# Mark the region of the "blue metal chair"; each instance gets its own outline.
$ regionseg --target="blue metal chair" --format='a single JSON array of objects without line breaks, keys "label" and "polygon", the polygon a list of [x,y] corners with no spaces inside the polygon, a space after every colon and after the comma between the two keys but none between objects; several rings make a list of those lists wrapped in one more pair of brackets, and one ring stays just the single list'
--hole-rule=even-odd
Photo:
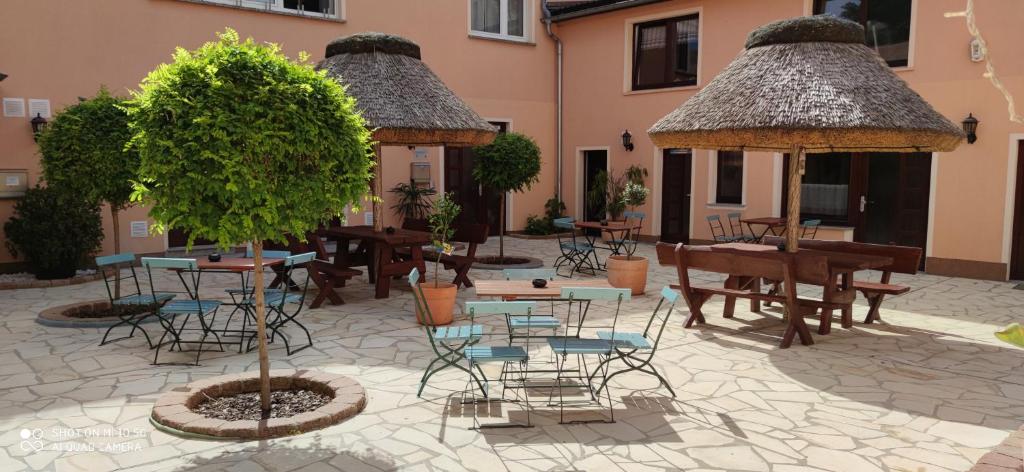
[{"label": "blue metal chair", "polygon": [[[510,315],[506,317],[510,344],[516,338],[522,337],[516,335],[516,330],[526,330],[526,337],[529,337],[529,329],[534,328],[545,328],[555,330],[561,325],[560,321],[554,316],[554,301],[551,302],[552,312],[551,316],[540,316],[536,315],[526,316],[516,316]],[[532,280],[537,279],[554,280],[556,274],[554,269],[541,268],[539,269],[504,269],[503,274],[507,280]]]},{"label": "blue metal chair", "polygon": [[[531,427],[529,397],[527,384],[530,342],[527,336],[525,346],[499,345],[487,345],[475,344],[464,348],[464,352],[469,365],[470,378],[468,384],[473,394],[473,408],[474,429],[504,427]],[[477,413],[476,389],[471,385],[473,378],[472,373],[475,368],[482,375],[484,395],[486,399],[489,392],[489,382],[479,366],[486,363],[503,363],[501,380],[503,385],[501,401],[504,401],[504,392],[508,387],[509,382],[505,373],[510,370],[507,367],[519,363],[519,378],[515,388],[523,392],[522,404],[526,411],[526,424],[511,423],[480,425]],[[483,315],[502,315],[510,317],[530,319],[537,303],[530,301],[518,301],[500,302],[479,301],[466,303],[465,308],[469,316],[471,329],[478,327],[477,317]]]},{"label": "blue metal chair", "polygon": [[[669,391],[673,397],[677,396],[668,381],[657,370],[651,363],[654,357],[662,335],[680,294],[666,286],[661,291],[662,297],[652,313],[643,332],[638,333],[632,332],[597,331],[598,338],[613,341],[614,354],[605,360],[606,363],[621,361],[626,365],[625,369],[616,371],[608,375],[596,391],[598,395],[611,378],[621,373],[637,371],[655,376]],[[596,374],[604,366],[600,366],[594,370]],[[590,380],[593,381],[593,373]]]},{"label": "blue metal chair", "polygon": [[[164,333],[155,347],[154,365],[158,365],[158,358],[161,347],[167,345],[169,350],[174,350],[175,346],[182,352],[182,343],[199,344],[194,365],[198,365],[207,337],[212,334],[221,352],[223,348],[220,338],[207,321],[207,315],[214,317],[222,302],[214,300],[204,300],[199,297],[201,274],[195,259],[143,257],[141,261],[149,274],[151,294],[155,299],[157,295],[151,269],[166,269],[176,271],[189,299],[177,299],[169,301],[157,311],[158,318],[164,328]],[[182,335],[187,331],[200,331],[201,335],[198,340],[185,340]],[[194,316],[200,322],[200,328],[188,328],[189,320]],[[174,324],[181,318],[179,326]],[[171,340],[164,341],[169,335]]]},{"label": "blue metal chair", "polygon": [[732,235],[736,240],[746,242],[754,242],[757,238],[753,235],[748,235],[745,231],[741,219],[743,215],[739,212],[731,212],[726,215],[730,225],[730,230]]},{"label": "blue metal chair", "polygon": [[[478,325],[464,325],[435,327],[429,307],[426,303],[419,283],[420,275],[417,268],[413,268],[408,277],[416,307],[427,322],[424,327],[431,348],[435,356],[423,373],[417,395],[419,397],[430,378],[439,371],[452,367],[465,371],[475,380],[486,398],[487,393],[483,383],[478,379],[473,371],[460,364],[461,360],[465,358],[464,349],[479,342],[483,333],[482,327]],[[485,378],[480,370],[481,377]],[[440,366],[434,368],[440,362]]]},{"label": "blue metal chair", "polygon": [[[303,307],[309,283],[309,274],[307,269],[305,279],[300,286],[302,288],[297,292],[289,292],[284,290],[270,289],[265,289],[264,303],[268,311],[267,328],[271,334],[270,342],[273,342],[278,335],[284,340],[287,356],[312,346],[313,342],[309,331],[297,318]],[[317,257],[315,252],[283,257],[285,261],[281,272],[288,280],[292,280],[295,269],[302,267]],[[307,341],[303,346],[293,350],[290,344],[288,336],[280,331],[288,324],[293,324],[299,327],[305,334]],[[255,305],[255,293],[251,293],[245,301],[247,312],[251,312]],[[249,349],[251,350],[255,335],[249,338]],[[294,307],[293,311],[288,309]],[[268,317],[272,314],[273,318]]]},{"label": "blue metal chair", "polygon": [[[600,402],[593,385],[594,378],[600,375],[603,384],[608,376],[608,358],[612,356],[618,316],[621,310],[622,302],[631,298],[631,290],[627,288],[610,288],[568,287],[561,290],[561,298],[570,300],[570,313],[573,300],[600,301],[616,301],[616,306],[611,325],[604,328],[610,328],[611,339],[580,337],[578,330],[576,336],[570,336],[568,322],[564,336],[548,338],[548,344],[556,355],[557,374],[555,387],[559,392],[560,424],[565,424],[564,415],[565,399],[563,393],[563,379],[575,379],[586,384],[591,401]],[[578,363],[575,377],[565,376],[568,355],[576,355]],[[601,422],[614,422],[614,412],[610,392],[606,390],[609,414],[609,419],[595,420]],[[596,356],[599,366],[592,375],[588,370],[585,358],[589,356]],[[592,422],[594,421],[573,421],[570,423]],[[580,327],[583,323],[583,313],[581,312]]]},{"label": "blue metal chair", "polygon": [[[593,255],[596,262],[597,258],[593,244],[578,241],[576,235],[576,230],[573,217],[553,219],[553,225],[560,230],[569,230],[567,231],[558,231],[557,236],[561,255],[555,260],[554,267],[557,272],[563,265],[568,264],[570,271],[568,277],[571,278],[574,272],[579,272],[585,264],[593,276],[596,272],[596,266],[590,262],[590,256]],[[569,237],[564,236],[568,233]]]},{"label": "blue metal chair", "polygon": [[801,235],[801,239],[815,239],[817,231],[823,221],[819,219],[808,219],[810,220],[805,220],[801,226],[802,228]]},{"label": "blue metal chair", "polygon": [[621,235],[622,239],[612,239],[610,242],[613,254],[620,254],[623,249],[626,251],[627,255],[632,256],[638,248],[639,238],[645,216],[645,212],[635,211],[625,211],[624,216],[627,223],[632,222],[629,230]]},{"label": "blue metal chair", "polygon": [[719,215],[708,215],[706,219],[711,229],[713,240],[718,243],[724,243],[742,241],[742,238],[726,234],[724,226]]},{"label": "blue metal chair", "polygon": [[[114,255],[97,257],[95,261],[104,281],[108,296],[112,307],[129,307],[144,306],[152,308],[148,311],[139,313],[132,310],[118,314],[120,321],[108,328],[101,341],[101,345],[133,337],[136,330],[140,330],[144,335],[150,349],[154,346],[146,330],[140,325],[146,318],[155,314],[157,307],[176,297],[171,293],[156,293],[151,295],[142,293],[134,265],[136,258],[135,253],[122,253]],[[129,325],[133,328],[128,335],[119,338],[108,340],[109,333],[117,327]],[[120,293],[111,287],[120,286]],[[131,279],[131,284],[120,283]],[[130,275],[126,275],[124,269],[127,269]]]}]

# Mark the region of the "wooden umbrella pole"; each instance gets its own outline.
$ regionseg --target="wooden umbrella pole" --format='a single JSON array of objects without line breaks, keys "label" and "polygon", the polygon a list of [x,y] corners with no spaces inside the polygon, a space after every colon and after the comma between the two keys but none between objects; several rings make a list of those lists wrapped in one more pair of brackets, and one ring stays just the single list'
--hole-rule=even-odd
[{"label": "wooden umbrella pole", "polygon": [[376,231],[383,231],[382,210],[383,187],[382,180],[382,170],[381,145],[377,142],[374,146],[374,153],[375,167],[372,192],[373,196],[372,206],[374,229]]},{"label": "wooden umbrella pole", "polygon": [[788,192],[788,207],[786,225],[786,248],[787,252],[794,253],[798,251],[798,245],[800,221],[801,194],[802,178],[804,167],[804,156],[802,146],[798,145],[793,145],[791,149],[788,170],[789,185]]}]

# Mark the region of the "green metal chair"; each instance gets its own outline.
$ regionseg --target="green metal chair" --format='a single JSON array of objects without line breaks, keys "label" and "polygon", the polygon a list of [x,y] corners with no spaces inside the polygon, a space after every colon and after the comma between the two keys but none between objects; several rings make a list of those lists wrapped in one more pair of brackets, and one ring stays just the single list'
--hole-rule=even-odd
[{"label": "green metal chair", "polygon": [[[462,365],[461,362],[465,357],[464,349],[479,342],[483,333],[482,325],[443,326],[439,327],[433,326],[433,319],[419,283],[420,275],[417,268],[413,268],[408,277],[416,307],[427,322],[424,326],[430,347],[435,356],[425,370],[421,378],[417,396],[420,397],[424,388],[432,376],[438,372],[447,368],[452,367],[465,371],[474,379],[486,398],[487,392],[483,384],[473,371]],[[481,377],[484,377],[482,371],[477,367]]]},{"label": "green metal chair", "polygon": [[743,241],[742,237],[735,236],[726,234],[724,226],[719,215],[707,215],[706,219],[710,227],[713,239],[717,243],[728,243],[732,242]]},{"label": "green metal chair", "polygon": [[[199,297],[201,274],[195,259],[143,257],[141,261],[149,276],[151,295],[155,298],[157,294],[151,269],[166,269],[176,271],[189,299],[177,299],[169,301],[157,311],[157,316],[165,331],[155,346],[154,365],[159,365],[158,358],[160,350],[164,345],[169,346],[168,350],[172,350],[176,347],[182,352],[182,344],[198,344],[194,366],[198,366],[207,337],[212,334],[221,352],[224,350],[220,338],[207,321],[206,316],[214,317],[222,302],[214,300],[204,300]],[[187,331],[199,331],[201,334],[198,340],[183,340],[183,334]],[[189,327],[189,320],[194,316],[201,323],[198,329]],[[169,335],[171,340],[164,341]],[[180,325],[174,324],[180,319]]]},{"label": "green metal chair", "polygon": [[[115,255],[96,257],[97,267],[103,278],[109,299],[112,307],[123,306],[148,306],[153,308],[149,311],[140,313],[129,312],[128,314],[118,313],[120,321],[108,328],[101,341],[101,345],[133,337],[136,330],[141,331],[145,336],[148,346],[152,349],[154,345],[145,329],[140,325],[147,317],[155,315],[157,307],[176,297],[173,293],[142,294],[134,264],[136,257],[134,253],[122,253]],[[108,336],[116,327],[131,325],[131,332],[126,336],[108,340]],[[120,293],[116,294],[111,285],[120,284]],[[120,283],[131,279],[131,284]],[[130,275],[125,274],[126,268]]]},{"label": "green metal chair", "polygon": [[[610,363],[617,361],[621,361],[626,365],[625,369],[616,371],[608,375],[597,389],[595,393],[599,394],[611,378],[622,373],[636,371],[655,376],[669,391],[673,397],[677,396],[668,381],[657,370],[651,363],[656,353],[659,342],[677,301],[679,297],[679,293],[666,286],[661,291],[662,297],[652,313],[643,332],[639,333],[631,332],[597,331],[597,336],[601,339],[612,340],[614,348],[614,354],[604,361]],[[603,366],[599,366],[595,373],[601,370]]]},{"label": "green metal chair", "polygon": [[[631,299],[631,289],[609,288],[568,287],[561,290],[561,298],[569,300],[570,311],[569,316],[571,320],[572,302],[577,300],[598,301],[616,301],[616,306],[611,325],[604,328],[610,328],[611,339],[597,338],[585,338],[579,335],[569,336],[569,327],[571,323],[567,322],[564,336],[548,338],[548,344],[556,355],[557,374],[555,387],[559,393],[559,424],[565,424],[564,409],[566,403],[563,392],[563,379],[574,379],[585,383],[591,400],[601,404],[593,385],[593,380],[600,374],[602,384],[606,381],[608,374],[608,364],[607,359],[611,357],[614,347],[613,341],[615,337],[617,321],[621,308],[622,302]],[[574,354],[577,358],[576,376],[566,376],[567,357]],[[609,390],[605,390],[608,403],[609,418],[595,421],[608,423],[615,423],[613,406]],[[586,364],[586,359],[589,355],[597,358],[599,367],[591,375]],[[580,312],[580,327],[583,323],[583,313]],[[573,421],[569,423],[581,423],[594,421]]]},{"label": "green metal chair", "polygon": [[801,239],[814,239],[819,227],[821,226],[822,220],[818,219],[808,219],[810,220],[805,220],[801,226]]},{"label": "green metal chair", "polygon": [[[298,286],[302,288],[297,292],[273,289],[265,289],[265,305],[272,318],[268,317],[266,325],[271,334],[270,342],[273,342],[279,335],[284,341],[287,355],[291,355],[313,345],[310,332],[297,318],[303,308],[309,284],[309,274],[307,270],[304,281]],[[308,253],[291,256],[286,256],[281,272],[288,280],[292,280],[295,269],[302,267],[317,257],[315,252]],[[283,328],[292,323],[304,332],[308,342],[298,349],[292,349],[287,335],[281,332]],[[255,293],[251,293],[245,301],[247,312],[252,312],[255,306]],[[255,335],[249,337],[248,348],[251,351]]]},{"label": "green metal chair", "polygon": [[[529,368],[530,337],[526,337],[525,346],[475,344],[464,348],[464,353],[469,365],[470,378],[468,381],[471,385],[473,378],[472,373],[475,368],[482,375],[484,395],[487,399],[490,384],[479,365],[489,363],[503,363],[501,380],[503,385],[501,401],[504,401],[504,392],[508,387],[509,382],[505,374],[511,364],[519,363],[519,378],[515,389],[523,392],[522,402],[526,411],[526,424],[507,422],[509,423],[480,425],[477,413],[476,389],[469,385],[470,389],[473,393],[473,413],[474,425],[472,429],[506,427],[531,427],[529,397],[527,383]],[[465,308],[469,316],[471,330],[477,326],[477,317],[483,315],[502,315],[512,317],[529,319],[536,308],[536,303],[532,301],[518,301],[500,302],[479,301],[466,303]]]}]

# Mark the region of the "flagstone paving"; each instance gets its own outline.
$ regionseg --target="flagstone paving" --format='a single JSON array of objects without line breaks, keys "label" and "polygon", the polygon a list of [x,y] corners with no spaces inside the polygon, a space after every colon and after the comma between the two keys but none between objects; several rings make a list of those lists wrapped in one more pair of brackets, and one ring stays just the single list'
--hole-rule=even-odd
[{"label": "flagstone paving", "polygon": [[[367,389],[367,410],[340,425],[298,436],[255,442],[230,442],[182,439],[154,429],[147,419],[159,394],[196,379],[257,369],[256,353],[204,353],[202,366],[151,366],[152,355],[140,337],[100,347],[98,329],[52,328],[35,323],[36,314],[51,306],[104,297],[103,283],[0,292],[0,470],[231,470],[246,471],[509,470],[617,470],[838,471],[865,472],[880,470],[934,471],[965,470],[1024,420],[1024,352],[996,341],[991,333],[1011,321],[1024,319],[1024,292],[1004,283],[921,275],[895,278],[915,290],[886,301],[882,313],[885,323],[844,330],[835,325],[830,336],[815,336],[816,345],[780,350],[776,344],[782,329],[775,311],[757,315],[738,309],[735,319],[722,319],[720,298],[707,304],[708,326],[685,331],[681,326],[685,313],[674,315],[655,360],[679,395],[674,399],[651,378],[626,373],[611,382],[617,424],[560,425],[544,394],[533,393],[535,428],[471,431],[471,406],[459,402],[467,380],[461,371],[442,371],[418,399],[415,388],[430,357],[424,333],[414,322],[411,293],[399,281],[391,299],[377,301],[363,278],[341,290],[348,305],[305,311],[303,317],[316,345],[289,357],[276,343],[269,352],[273,368],[318,369],[355,378]],[[619,326],[640,331],[656,301],[657,288],[675,281],[675,270],[652,265],[647,294],[626,304]],[[506,252],[555,259],[555,241],[506,239]],[[484,421],[523,420],[519,404],[477,407]],[[238,283],[237,275],[204,276],[206,296],[217,297]],[[595,305],[591,316],[598,320],[612,316],[610,305]],[[158,286],[173,287],[176,279],[157,273]],[[495,278],[501,273],[473,270],[472,278]],[[859,300],[854,319],[862,319],[867,307]],[[472,299],[473,289],[460,291],[459,300]],[[491,241],[480,253],[494,252],[498,241]],[[697,279],[717,281],[716,275],[700,274]],[[641,252],[651,258],[654,248],[645,245]],[[537,350],[535,358],[543,360],[549,355]]]}]

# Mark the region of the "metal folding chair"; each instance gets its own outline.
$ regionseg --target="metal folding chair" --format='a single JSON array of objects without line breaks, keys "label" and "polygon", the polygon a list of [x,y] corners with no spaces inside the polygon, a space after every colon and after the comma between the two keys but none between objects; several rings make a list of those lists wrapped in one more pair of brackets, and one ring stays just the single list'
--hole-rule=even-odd
[{"label": "metal folding chair", "polygon": [[556,273],[563,265],[568,264],[570,271],[567,277],[571,278],[573,273],[578,272],[582,269],[585,263],[587,269],[594,275],[596,274],[597,266],[589,261],[592,254],[597,262],[594,246],[588,243],[581,242],[577,241],[574,219],[570,217],[554,219],[553,223],[556,228],[563,230],[568,230],[569,238],[564,237],[565,232],[559,231],[557,235],[561,255],[556,260],[554,266]]},{"label": "metal folding chair", "polygon": [[740,241],[742,239],[726,234],[724,226],[719,215],[708,215],[706,219],[710,227],[713,239],[716,243],[723,243]]},{"label": "metal folding chair", "polygon": [[816,235],[817,231],[820,226],[822,222],[820,219],[812,219],[808,220],[805,220],[801,226],[801,239],[814,239]]},{"label": "metal folding chair", "polygon": [[[313,342],[309,331],[297,318],[303,307],[310,279],[308,269],[299,292],[290,292],[282,290],[264,289],[265,297],[265,305],[268,311],[267,329],[271,334],[270,342],[274,341],[278,335],[284,340],[287,356],[312,346]],[[281,273],[290,281],[297,268],[302,268],[316,257],[315,251],[303,254],[284,257],[285,261]],[[287,324],[292,324],[298,327],[304,332],[308,342],[298,349],[292,349],[287,335],[281,332]],[[245,302],[248,313],[255,309],[255,293],[250,293]],[[254,333],[249,340],[247,348],[251,350],[253,342],[256,338]],[[268,317],[272,314],[273,318]]]},{"label": "metal folding chair", "polygon": [[[655,376],[669,391],[673,397],[677,396],[666,378],[659,373],[652,363],[661,337],[680,294],[666,286],[661,291],[662,298],[656,306],[643,331],[639,333],[631,332],[598,331],[597,336],[601,339],[612,340],[614,348],[614,354],[604,361],[610,363],[621,360],[627,367],[614,372],[608,375],[596,391],[597,395],[604,389],[611,378],[622,373],[636,371]],[[600,366],[594,370],[596,374],[604,366]],[[590,380],[592,384],[593,373]]]},{"label": "metal folding chair", "polygon": [[[145,312],[131,312],[118,314],[120,321],[109,327],[102,338],[100,345],[133,337],[136,330],[140,330],[144,335],[150,349],[154,346],[147,332],[140,324],[148,317],[154,315],[158,307],[176,296],[171,293],[142,294],[134,264],[136,257],[134,253],[123,253],[114,255],[97,257],[96,261],[97,267],[103,277],[109,300],[112,307],[123,307],[146,306],[152,308]],[[117,327],[131,325],[131,332],[126,336],[108,340],[109,333]],[[120,293],[115,293],[112,285],[120,284]],[[131,279],[131,284],[121,283]],[[125,268],[131,275],[125,275]]]},{"label": "metal folding chair", "polygon": [[[150,282],[151,295],[155,298],[157,294],[151,269],[167,269],[176,271],[179,279],[182,283],[189,300],[177,299],[169,301],[157,311],[158,318],[165,331],[155,346],[154,365],[158,365],[159,350],[165,345],[169,346],[168,350],[174,350],[175,346],[182,352],[182,343],[191,344],[199,344],[194,365],[198,366],[202,351],[208,335],[213,335],[220,351],[224,351],[220,338],[206,319],[207,315],[214,317],[222,302],[214,300],[202,300],[199,296],[201,274],[195,259],[166,258],[156,258],[144,257],[141,261],[147,272]],[[199,322],[201,335],[198,340],[185,340],[182,335],[187,331],[197,331],[197,328],[188,328],[189,320],[194,316]],[[179,326],[174,324],[181,318]],[[169,335],[169,340],[164,342]]]},{"label": "metal folding chair", "polygon": [[[475,344],[464,349],[465,357],[469,364],[470,377],[467,381],[468,389],[473,392],[472,404],[474,424],[473,429],[504,427],[531,427],[529,397],[527,382],[529,367],[530,338],[526,337],[525,346]],[[501,380],[503,387],[500,402],[505,400],[505,390],[509,388],[509,381],[505,373],[510,365],[519,364],[519,377],[514,388],[524,394],[520,401],[518,393],[515,401],[523,404],[526,411],[526,424],[508,422],[500,424],[480,425],[477,412],[478,401],[476,395],[476,388],[472,385],[474,368],[479,371],[483,379],[483,389],[485,398],[488,403],[492,401],[488,396],[489,390],[489,382],[479,365],[487,363],[503,363]],[[507,317],[526,318],[528,321],[536,307],[536,303],[531,301],[490,302],[485,300],[475,302],[466,302],[465,307],[470,319],[470,328],[478,327],[477,317],[483,315],[503,315]]]},{"label": "metal folding chair", "polygon": [[[552,335],[557,334],[557,328],[562,324],[554,315],[554,301],[551,300],[551,316],[532,315],[528,317],[511,315],[506,316],[510,344],[516,339],[522,337],[530,337],[529,329],[552,329]],[[504,269],[503,274],[507,280],[532,280],[536,279],[553,280],[556,274],[554,269],[539,268],[541,269]],[[517,331],[526,331],[524,336],[517,335]]]},{"label": "metal folding chair", "polygon": [[[631,299],[631,290],[627,288],[596,288],[570,287],[561,289],[561,297],[570,301],[570,318],[573,300],[604,301],[616,301],[615,311],[610,327],[611,339],[595,338],[587,338],[569,335],[569,327],[570,323],[566,323],[565,336],[548,338],[548,344],[555,353],[557,370],[556,384],[553,388],[558,390],[559,398],[559,423],[565,425],[564,412],[566,403],[563,392],[563,380],[573,379],[585,383],[591,402],[601,403],[593,386],[594,378],[600,376],[602,385],[608,377],[608,358],[612,355],[617,322],[623,300]],[[608,419],[588,421],[575,420],[568,423],[602,422],[614,423],[614,412],[610,392],[606,390],[609,415]],[[577,359],[576,376],[566,376],[568,355],[575,355]],[[589,355],[597,358],[599,367],[592,375],[587,368],[586,359]],[[581,327],[583,313],[581,311]]]},{"label": "metal folding chair", "polygon": [[638,248],[639,238],[645,215],[645,213],[637,211],[625,211],[624,216],[627,223],[631,222],[629,231],[621,235],[622,239],[612,239],[610,242],[613,254],[621,254],[621,250],[625,250],[627,255],[632,256]]},{"label": "metal folding chair", "polygon": [[[430,378],[439,371],[452,367],[465,371],[475,380],[486,398],[487,393],[483,383],[477,378],[474,372],[460,363],[465,357],[464,349],[480,341],[483,331],[481,325],[467,325],[435,327],[429,307],[426,303],[419,283],[420,275],[417,268],[413,268],[408,277],[416,307],[427,322],[424,326],[430,347],[435,356],[423,373],[417,395],[419,397]],[[477,367],[480,375],[485,378],[482,371]],[[434,368],[440,362],[440,366]]]},{"label": "metal folding chair", "polygon": [[[253,293],[248,271],[240,272],[241,282],[241,287],[231,288],[224,289],[231,298],[231,303],[226,304],[233,306],[226,319],[223,334],[227,335],[228,328],[234,316],[239,310],[247,315],[243,317],[241,331],[243,334],[248,323],[256,323],[251,313],[246,311],[247,305],[247,300],[252,297]],[[279,258],[286,258],[291,256],[291,252],[278,250],[263,250],[262,255],[264,259]],[[268,295],[275,293],[280,293],[285,291],[285,289],[265,287],[263,292]],[[247,246],[245,258],[254,258],[252,248]],[[285,278],[285,282],[286,286],[290,285],[291,278]],[[243,343],[239,342],[239,352],[241,352]]]},{"label": "metal folding chair", "polygon": [[731,212],[726,215],[729,222],[731,235],[738,241],[751,242],[756,240],[755,235],[749,235],[745,232],[743,224],[741,220],[742,214],[739,212]]}]

